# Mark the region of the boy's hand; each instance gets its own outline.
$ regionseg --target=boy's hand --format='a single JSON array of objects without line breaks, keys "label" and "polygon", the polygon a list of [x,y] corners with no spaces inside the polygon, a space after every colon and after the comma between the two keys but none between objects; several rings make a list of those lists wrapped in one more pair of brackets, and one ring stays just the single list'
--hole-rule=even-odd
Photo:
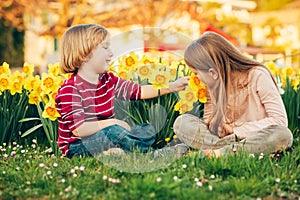
[{"label": "boy's hand", "polygon": [[177,92],[183,90],[187,87],[190,77],[188,76],[181,78],[173,82],[170,82],[169,85],[169,89],[173,92]]},{"label": "boy's hand", "polygon": [[115,124],[119,125],[130,131],[131,129],[131,128],[127,122],[126,124],[126,122],[121,120],[115,119]]}]

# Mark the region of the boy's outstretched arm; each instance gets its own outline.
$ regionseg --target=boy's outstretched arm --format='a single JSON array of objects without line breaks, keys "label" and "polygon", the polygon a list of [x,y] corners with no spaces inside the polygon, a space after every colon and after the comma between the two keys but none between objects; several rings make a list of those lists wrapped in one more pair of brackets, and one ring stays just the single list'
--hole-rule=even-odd
[{"label": "boy's outstretched arm", "polygon": [[[168,88],[162,88],[160,91],[160,95],[163,95],[168,94],[172,92],[177,92],[185,89],[188,84],[190,77],[188,76],[179,79],[173,82],[170,82]],[[146,99],[153,98],[158,96],[158,90],[153,88],[153,86],[151,85],[142,85],[141,88],[141,99]]]}]

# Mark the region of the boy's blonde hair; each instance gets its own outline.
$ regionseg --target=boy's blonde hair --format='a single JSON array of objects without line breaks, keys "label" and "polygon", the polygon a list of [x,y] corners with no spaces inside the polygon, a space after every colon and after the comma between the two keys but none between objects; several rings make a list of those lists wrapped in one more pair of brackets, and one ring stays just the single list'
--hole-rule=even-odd
[{"label": "boy's blonde hair", "polygon": [[61,68],[64,73],[77,73],[78,70],[83,63],[89,60],[90,54],[92,50],[93,50],[107,37],[108,33],[107,29],[99,25],[95,24],[80,24],[82,25],[77,25],[69,28],[63,35],[62,40],[60,55],[61,63]]}]

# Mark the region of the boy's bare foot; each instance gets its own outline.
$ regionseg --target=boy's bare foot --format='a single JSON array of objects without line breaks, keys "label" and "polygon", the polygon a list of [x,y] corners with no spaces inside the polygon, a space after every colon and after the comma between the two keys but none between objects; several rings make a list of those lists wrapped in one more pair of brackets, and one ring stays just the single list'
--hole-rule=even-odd
[{"label": "boy's bare foot", "polygon": [[121,155],[125,155],[125,151],[123,149],[119,148],[112,148],[108,149],[108,150],[103,152],[103,155],[108,156],[113,155],[117,156]]}]

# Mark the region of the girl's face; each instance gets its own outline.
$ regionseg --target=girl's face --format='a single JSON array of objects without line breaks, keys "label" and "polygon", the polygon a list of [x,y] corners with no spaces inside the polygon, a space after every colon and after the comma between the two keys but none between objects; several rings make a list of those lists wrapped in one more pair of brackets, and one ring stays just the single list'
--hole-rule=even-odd
[{"label": "girl's face", "polygon": [[113,54],[110,48],[110,39],[109,35],[91,52],[91,56],[88,62],[91,66],[94,71],[98,74],[106,72],[109,68],[109,64],[113,55]]}]

